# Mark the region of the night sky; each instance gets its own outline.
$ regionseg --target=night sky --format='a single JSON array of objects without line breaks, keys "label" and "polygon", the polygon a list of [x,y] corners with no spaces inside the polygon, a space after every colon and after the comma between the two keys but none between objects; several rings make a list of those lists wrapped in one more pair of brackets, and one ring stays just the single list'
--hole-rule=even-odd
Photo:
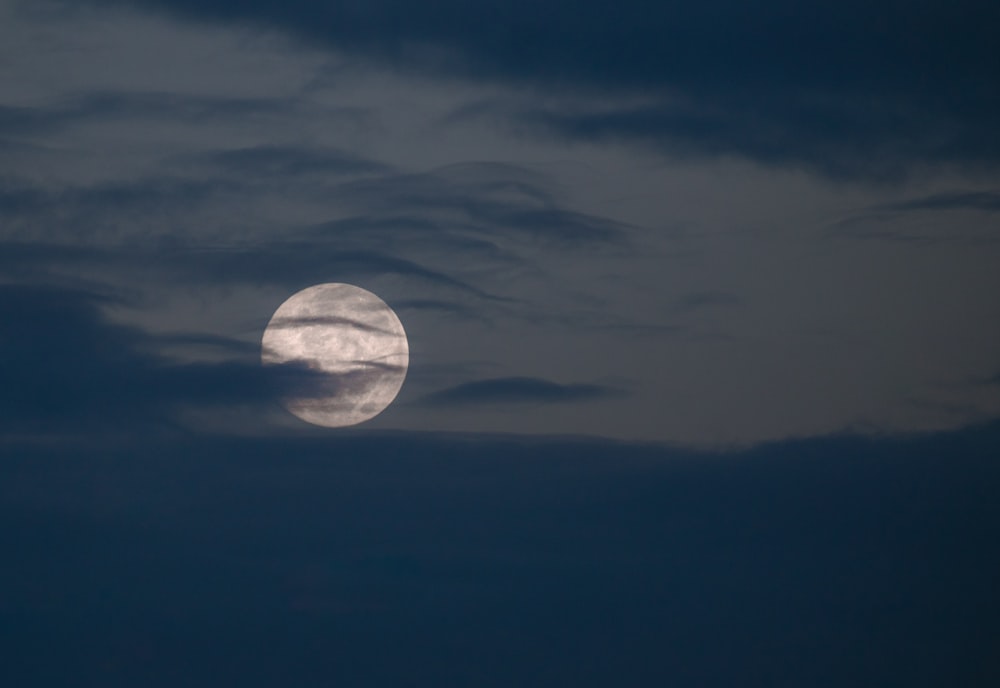
[{"label": "night sky", "polygon": [[[1000,683],[1000,50],[995,47],[1000,5],[980,0],[689,1],[442,0],[0,0],[0,686],[25,687],[368,686],[991,687]],[[279,401],[315,382],[309,370],[260,366],[262,332],[278,306],[296,291],[324,282],[352,283],[376,294],[396,311],[409,337],[409,370],[396,402],[368,423],[338,430],[310,425],[290,414]]]}]

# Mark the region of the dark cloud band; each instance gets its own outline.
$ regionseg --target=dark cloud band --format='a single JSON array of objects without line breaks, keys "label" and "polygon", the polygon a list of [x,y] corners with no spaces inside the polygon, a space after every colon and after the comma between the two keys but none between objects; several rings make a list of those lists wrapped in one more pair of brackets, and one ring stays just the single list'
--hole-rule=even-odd
[{"label": "dark cloud band", "polygon": [[[997,62],[992,28],[1000,22],[1000,6],[975,0],[901,2],[823,1],[805,4],[779,0],[754,4],[725,0],[705,3],[514,0],[500,4],[451,1],[431,4],[394,0],[375,0],[363,3],[262,0],[250,3],[219,0],[91,0],[105,4],[127,4],[170,10],[181,16],[219,22],[246,22],[290,32],[310,43],[360,55],[400,70],[474,78],[544,88],[547,96],[572,95],[590,105],[530,110],[531,120],[560,135],[593,140],[614,139],[652,145],[673,155],[737,155],[767,164],[795,166],[838,177],[898,177],[915,165],[997,166],[1000,161],[1000,137],[994,124],[1000,117],[1000,66]],[[642,100],[644,104],[608,106],[608,95]]]}]

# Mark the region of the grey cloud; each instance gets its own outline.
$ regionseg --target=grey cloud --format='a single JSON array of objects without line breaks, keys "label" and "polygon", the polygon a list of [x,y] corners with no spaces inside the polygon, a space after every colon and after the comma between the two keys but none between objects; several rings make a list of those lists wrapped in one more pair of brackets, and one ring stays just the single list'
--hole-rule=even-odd
[{"label": "grey cloud", "polygon": [[295,329],[303,326],[314,325],[344,325],[358,330],[388,334],[396,334],[388,330],[374,326],[369,323],[347,317],[333,316],[316,316],[310,317],[304,316],[302,317],[291,317],[273,318],[268,325],[268,329]]},{"label": "grey cloud", "polygon": [[365,208],[366,216],[380,218],[379,227],[386,227],[395,216],[402,216],[406,222],[403,229],[416,232],[442,229],[465,236],[471,235],[477,239],[493,237],[519,238],[559,247],[574,247],[627,243],[629,225],[596,216],[570,211],[560,206],[538,174],[508,165],[502,166],[486,163],[468,163],[426,173],[390,176],[345,183],[334,190],[335,197],[344,203]]},{"label": "grey cloud", "polygon": [[219,284],[276,284],[294,286],[361,276],[395,275],[490,302],[502,303],[511,301],[416,262],[373,251],[343,251],[327,242],[259,242],[252,245],[194,246],[168,241],[160,244],[136,245],[78,245],[13,242],[0,242],[0,268],[9,276],[29,277],[40,273],[58,273],[61,269],[77,272],[96,269],[158,274],[170,278],[181,278],[196,283]]},{"label": "grey cloud", "polygon": [[878,206],[878,209],[891,212],[926,211],[972,210],[991,212],[1000,211],[1000,192],[990,191],[979,191],[967,192],[960,191],[937,194],[896,203]]},{"label": "grey cloud", "polygon": [[358,250],[348,251],[341,250],[327,242],[281,242],[242,247],[225,247],[208,250],[187,250],[174,254],[178,264],[191,276],[210,281],[235,281],[249,283],[277,282],[287,284],[333,281],[342,277],[364,275],[396,275],[491,301],[505,300],[468,283],[414,261],[379,252]]},{"label": "grey cloud", "polygon": [[[1000,18],[996,6],[976,0],[904,3],[823,0],[806,5],[774,0],[752,6],[732,0],[708,3],[633,3],[508,0],[502,7],[450,1],[429,6],[398,0],[373,0],[363,3],[261,0],[249,4],[223,0],[91,0],[95,2],[165,8],[181,16],[222,23],[248,23],[289,32],[308,43],[359,56],[402,71],[492,81],[529,88],[532,97],[568,94],[598,105],[535,111],[534,122],[572,139],[624,141],[654,147],[673,156],[741,156],[763,164],[796,167],[841,179],[898,179],[917,167],[997,168],[1000,163],[998,73],[992,29]],[[638,105],[614,108],[606,103],[640,101]]]},{"label": "grey cloud", "polygon": [[202,160],[229,174],[252,175],[279,178],[322,175],[346,175],[384,173],[389,171],[388,166],[347,151],[319,146],[262,145],[251,147],[216,151],[199,156],[196,160]]},{"label": "grey cloud", "polygon": [[[858,112],[850,99],[823,98],[821,104],[768,99],[740,101],[748,94],[727,95],[716,94],[711,102],[700,101],[678,102],[669,96],[640,106],[609,106],[602,101],[594,105],[565,104],[539,109],[509,107],[514,122],[526,131],[573,140],[622,143],[646,146],[678,159],[723,158],[744,158],[767,166],[797,168],[839,181],[858,179],[879,182],[898,182],[917,170],[952,164],[975,169],[995,168],[1000,158],[1000,146],[981,146],[983,132],[963,132],[945,113],[866,111]],[[899,136],[892,124],[901,118],[907,120],[908,136]],[[940,130],[948,130],[948,136],[936,134]]]},{"label": "grey cloud", "polygon": [[165,120],[198,123],[214,120],[223,120],[230,122],[235,118],[257,115],[286,113],[296,106],[294,102],[284,99],[213,97],[165,92],[133,92],[108,91],[89,93],[38,106],[20,106],[0,105],[0,133],[10,135],[34,134],[47,132],[82,123],[127,120]]},{"label": "grey cloud", "polygon": [[993,635],[1000,612],[997,547],[1000,423],[963,431],[912,438],[815,438],[723,454],[605,440],[374,431],[262,437],[189,436],[87,445],[73,450],[51,445],[0,447],[0,536],[8,563],[1,568],[6,616],[18,622],[6,638],[4,672],[11,686],[77,685],[82,682],[164,688],[205,683],[250,688],[275,685],[434,686],[552,686],[552,680],[579,688],[675,685],[715,688],[775,686],[989,686],[1000,680]]},{"label": "grey cloud", "polygon": [[472,404],[505,404],[560,403],[579,402],[613,397],[621,394],[620,390],[605,386],[590,384],[562,384],[539,378],[525,377],[502,377],[468,382],[435,392],[425,397],[421,403],[438,406],[450,406]]},{"label": "grey cloud", "polygon": [[690,311],[699,310],[707,308],[730,308],[740,305],[743,301],[736,295],[728,292],[708,291],[685,294],[676,300],[676,308],[682,311]]},{"label": "grey cloud", "polygon": [[497,225],[516,232],[524,232],[534,236],[562,244],[610,243],[623,240],[628,225],[582,213],[559,209],[545,209],[541,210],[518,210],[484,214]]},{"label": "grey cloud", "polygon": [[[849,218],[838,222],[831,226],[827,233],[832,237],[867,240],[878,240],[892,242],[917,244],[922,243],[927,243],[933,239],[923,234],[915,233],[904,227],[894,226],[892,222],[894,218],[885,214]],[[937,240],[944,238],[939,236]]]},{"label": "grey cloud", "polygon": [[[259,162],[265,170],[297,169],[339,172],[383,170],[377,163],[333,150],[310,151],[285,147],[210,152],[200,160],[237,168],[247,156],[247,175],[227,174],[157,176],[85,186],[46,186],[9,178],[0,185],[0,215],[23,239],[36,238],[62,245],[88,240],[96,246],[106,245],[105,237],[125,239],[146,235],[132,260],[143,263],[143,253],[155,248],[162,264],[186,266],[192,271],[206,265],[218,279],[245,280],[285,279],[275,273],[300,276],[342,270],[357,274],[390,273],[410,276],[489,299],[488,293],[420,262],[445,257],[451,265],[473,256],[501,265],[529,266],[534,259],[527,249],[603,248],[627,246],[630,226],[601,217],[572,211],[560,206],[548,190],[543,176],[515,166],[480,163],[453,166],[420,175],[381,174],[368,179],[294,189],[302,197],[330,205],[331,209],[356,208],[362,212],[311,225],[288,228],[284,240],[248,245],[223,241],[214,249],[198,237],[207,218],[211,218],[213,236],[234,235],[242,220],[216,220],[216,210],[225,203],[253,206],[262,197],[254,167]],[[275,194],[275,187],[269,182],[264,193]],[[240,274],[248,264],[256,274]],[[178,258],[178,251],[191,254]]]},{"label": "grey cloud", "polygon": [[353,398],[364,395],[383,382],[387,374],[396,377],[402,368],[370,361],[363,361],[355,368],[335,373],[323,372],[303,363],[287,363],[262,367],[269,380],[271,392],[277,397],[285,399],[292,398],[296,404],[329,411],[351,409],[355,404]]},{"label": "grey cloud", "polygon": [[[627,248],[633,227],[594,215],[575,212],[561,205],[547,175],[517,165],[483,162],[447,166],[424,173],[398,174],[372,160],[334,149],[279,145],[210,151],[166,160],[165,174],[86,185],[49,185],[9,178],[0,183],[0,214],[9,232],[0,266],[8,276],[90,274],[107,271],[124,276],[150,275],[193,284],[278,284],[294,289],[311,283],[393,275],[429,291],[415,293],[408,307],[466,319],[496,315],[496,307],[518,303],[491,284],[480,284],[461,270],[475,264],[483,272],[504,270],[543,275],[545,256],[537,250],[602,250]],[[333,220],[284,227],[278,240],[268,219],[286,203],[301,199],[312,212],[329,212]],[[346,182],[341,177],[358,173],[367,177]],[[316,183],[296,184],[297,175]]]},{"label": "grey cloud", "polygon": [[320,223],[300,231],[303,236],[322,241],[336,241],[341,244],[362,247],[377,247],[382,250],[397,250],[404,246],[410,249],[485,259],[492,262],[510,265],[523,263],[523,259],[514,251],[500,246],[496,239],[469,232],[464,228],[444,220],[432,218],[418,211],[410,212],[394,212],[391,206],[374,207],[364,215],[353,216]]},{"label": "grey cloud", "polygon": [[454,302],[435,299],[406,299],[393,302],[394,309],[404,311],[409,310],[414,311],[435,312],[443,315],[460,319],[482,319],[484,315],[482,309]]},{"label": "grey cloud", "polygon": [[[407,367],[402,365],[386,363],[377,359],[365,359],[363,360],[353,360],[349,362],[358,367],[359,370],[368,371],[374,369],[382,372],[393,373],[406,373]],[[381,358],[387,358],[391,357],[389,354]]]},{"label": "grey cloud", "polygon": [[990,243],[1000,240],[1000,235],[996,223],[980,222],[973,226],[951,222],[915,223],[910,220],[938,214],[972,212],[991,214],[1000,211],[1000,194],[992,191],[956,191],[934,194],[902,201],[871,206],[849,216],[831,225],[828,230],[829,235],[849,238],[872,239],[917,244],[949,242]]},{"label": "grey cloud", "polygon": [[[0,287],[0,318],[5,324],[0,336],[0,430],[10,433],[54,433],[77,429],[128,431],[130,427],[171,425],[176,410],[192,407],[244,406],[268,407],[277,396],[292,395],[298,398],[321,397],[345,386],[365,385],[383,372],[379,367],[344,375],[330,375],[296,363],[262,367],[255,358],[248,357],[245,343],[182,334],[158,336],[108,321],[102,310],[121,301],[113,296],[41,286],[8,284]],[[214,362],[180,362],[156,352],[192,342],[213,344],[229,351],[231,357]]]},{"label": "grey cloud", "polygon": [[163,349],[201,350],[222,351],[234,356],[258,356],[260,349],[259,344],[255,342],[248,342],[223,336],[205,333],[189,332],[181,333],[162,333],[157,335],[156,342]]},{"label": "grey cloud", "polygon": [[182,177],[156,177],[130,181],[110,182],[86,186],[42,186],[9,179],[0,181],[0,215],[8,237],[17,234],[38,238],[59,238],[81,241],[104,235],[125,236],[147,233],[177,232],[178,224],[209,205],[216,197],[235,192],[237,187],[231,182],[223,179],[204,180]]}]

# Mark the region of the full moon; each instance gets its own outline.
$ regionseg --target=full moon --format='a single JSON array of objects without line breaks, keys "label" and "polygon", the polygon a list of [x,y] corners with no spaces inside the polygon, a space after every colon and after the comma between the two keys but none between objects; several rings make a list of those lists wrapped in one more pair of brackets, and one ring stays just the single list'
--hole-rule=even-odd
[{"label": "full moon", "polygon": [[263,334],[261,355],[262,365],[269,366],[291,363],[290,368],[300,370],[315,383],[307,388],[293,389],[282,396],[281,402],[289,412],[308,423],[329,427],[351,426],[366,421],[382,412],[395,398],[403,383],[409,363],[408,341],[402,324],[392,309],[378,297],[364,289],[344,283],[327,283],[309,287],[292,295],[275,311]]}]

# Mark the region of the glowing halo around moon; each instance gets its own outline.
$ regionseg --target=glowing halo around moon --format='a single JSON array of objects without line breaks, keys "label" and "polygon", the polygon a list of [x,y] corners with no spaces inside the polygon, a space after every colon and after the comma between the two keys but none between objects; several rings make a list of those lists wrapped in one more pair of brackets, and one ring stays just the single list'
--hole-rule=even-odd
[{"label": "glowing halo around moon", "polygon": [[326,283],[309,287],[292,295],[275,311],[263,334],[261,350],[262,365],[269,366],[287,364],[309,373],[316,372],[316,383],[308,389],[289,390],[280,399],[289,412],[308,423],[328,427],[344,427],[367,421],[382,412],[396,397],[404,381],[409,363],[408,341],[402,324],[392,309],[377,296],[359,287],[341,283]]}]

